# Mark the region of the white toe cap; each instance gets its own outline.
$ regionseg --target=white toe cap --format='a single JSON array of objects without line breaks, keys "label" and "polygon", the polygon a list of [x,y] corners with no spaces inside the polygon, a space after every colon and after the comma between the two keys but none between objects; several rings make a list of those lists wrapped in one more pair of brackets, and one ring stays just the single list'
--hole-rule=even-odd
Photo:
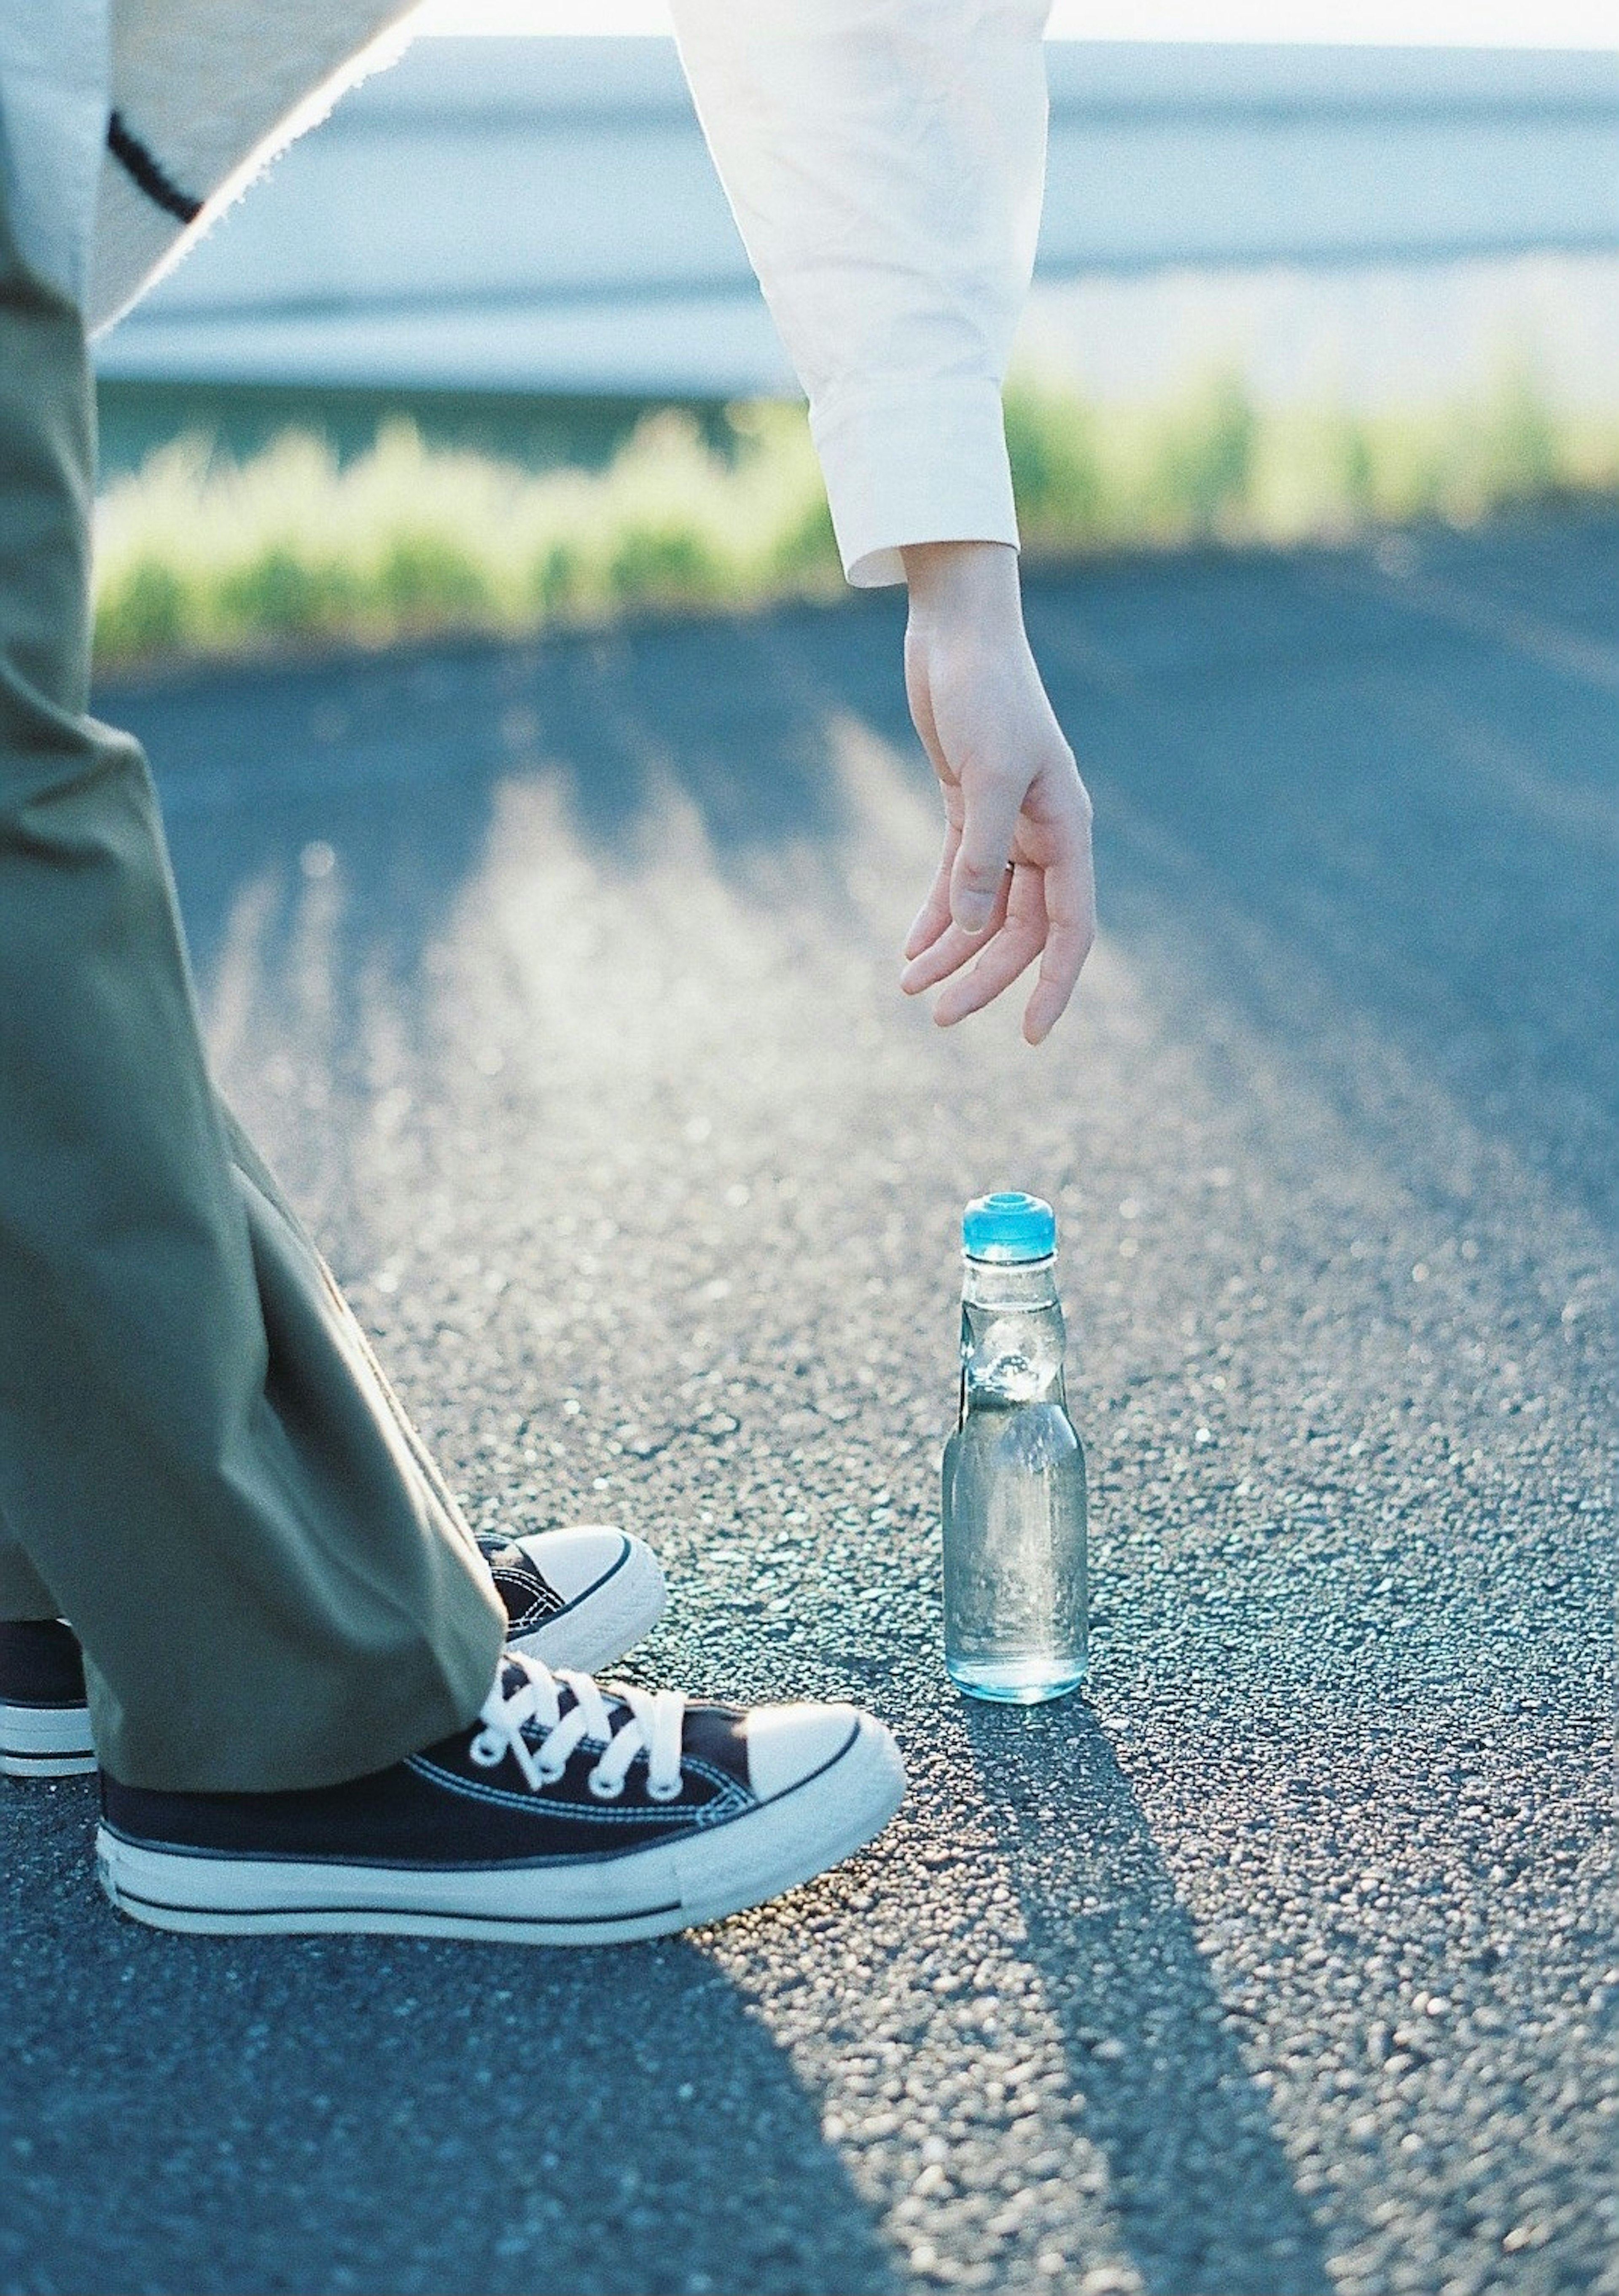
[{"label": "white toe cap", "polygon": [[516,1541],[546,1581],[565,1602],[571,1604],[598,1585],[626,1562],[633,1549],[631,1538],[615,1525],[585,1525],[524,1536]]},{"label": "white toe cap", "polygon": [[746,1730],[750,1788],[758,1800],[768,1801],[824,1768],[848,1747],[859,1730],[861,1717],[854,1707],[846,1703],[801,1704],[758,1709],[748,1714]]}]

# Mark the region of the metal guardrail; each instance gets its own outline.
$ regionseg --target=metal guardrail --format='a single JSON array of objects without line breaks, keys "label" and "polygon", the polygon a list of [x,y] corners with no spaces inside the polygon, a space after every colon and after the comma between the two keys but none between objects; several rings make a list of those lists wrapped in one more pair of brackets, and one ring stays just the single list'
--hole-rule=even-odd
[{"label": "metal guardrail", "polygon": [[[671,44],[659,39],[423,41],[301,141],[100,348],[102,372],[127,378],[720,395],[791,386],[704,146]],[[1619,249],[1619,54],[1057,43],[1048,50],[1052,104],[1048,197],[1037,270],[1050,280],[1174,266],[1405,262],[1544,249]]]}]

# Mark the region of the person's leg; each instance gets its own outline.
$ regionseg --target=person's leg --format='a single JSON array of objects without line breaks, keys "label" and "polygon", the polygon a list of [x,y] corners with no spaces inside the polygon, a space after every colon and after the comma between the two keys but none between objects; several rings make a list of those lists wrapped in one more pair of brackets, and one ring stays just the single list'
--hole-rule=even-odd
[{"label": "person's leg", "polygon": [[78,316],[18,263],[0,208],[0,1620],[70,1619],[84,1644],[97,1751],[125,1784],[183,1792],[262,1792],[327,1784],[378,1768],[468,1721],[488,1693],[507,1622],[477,1548],[405,1426],[317,1254],[217,1101],[206,1067],[151,782],[135,743],[87,718],[87,575],[94,418]]},{"label": "person's leg", "polygon": [[0,1512],[0,1622],[32,1622],[55,1620],[60,1613],[49,1589],[5,1528],[4,1513]]}]

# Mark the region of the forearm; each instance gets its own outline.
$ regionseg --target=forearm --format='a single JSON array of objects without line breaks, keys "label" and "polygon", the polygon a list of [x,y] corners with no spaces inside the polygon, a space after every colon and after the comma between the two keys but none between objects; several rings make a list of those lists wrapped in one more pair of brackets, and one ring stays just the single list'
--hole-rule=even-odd
[{"label": "forearm", "polygon": [[693,93],[743,237],[805,392],[846,570],[857,584],[899,580],[904,545],[954,537],[1011,544],[1017,537],[998,392],[1033,260],[1044,169],[1043,0],[674,0],[676,28]]}]

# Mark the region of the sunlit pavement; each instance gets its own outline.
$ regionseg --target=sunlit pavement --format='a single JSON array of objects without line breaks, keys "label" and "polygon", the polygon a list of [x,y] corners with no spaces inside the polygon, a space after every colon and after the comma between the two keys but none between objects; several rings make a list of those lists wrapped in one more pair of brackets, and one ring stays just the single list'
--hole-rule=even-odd
[{"label": "sunlit pavement", "polygon": [[[724,1930],[606,1956],[359,1939],[207,1944],[125,1926],[91,1892],[87,1785],[5,1791],[0,2284],[11,2291],[856,2291],[940,2285],[1167,2296],[1591,2290],[1612,2267],[1612,2140],[1600,2095],[1613,1264],[1619,525],[1598,521],[1332,554],[1132,565],[1035,586],[1033,631],[1097,794],[1106,926],[1074,1020],[1036,1056],[999,1014],[947,1038],[895,994],[896,948],[931,862],[936,813],[902,716],[896,604],[184,681],[104,698],[149,741],[165,791],[211,1037],[233,1095],[280,1163],[479,1522],[621,1517],[656,1540],[675,1598],[639,1670],[729,1693],[850,1693],[894,1722],[914,1784],[890,1833],[838,1875]],[[969,1710],[941,1679],[934,1476],[953,1385],[956,1215],[970,1193],[1026,1185],[1056,1201],[1094,1499],[1094,1693],[1028,1716]]]}]

